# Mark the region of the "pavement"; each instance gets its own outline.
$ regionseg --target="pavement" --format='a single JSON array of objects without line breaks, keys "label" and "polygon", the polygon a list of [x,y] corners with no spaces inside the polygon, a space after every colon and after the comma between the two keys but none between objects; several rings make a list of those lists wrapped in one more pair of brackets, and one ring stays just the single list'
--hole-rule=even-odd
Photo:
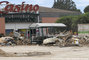
[{"label": "pavement", "polygon": [[7,53],[22,53],[35,52],[48,52],[52,53],[49,55],[45,55],[39,56],[40,55],[36,56],[22,57],[0,57],[0,60],[21,60],[19,59],[24,60],[88,60],[89,58],[89,48],[87,47],[62,47],[62,48],[55,46],[40,46],[36,45],[34,46],[4,46],[0,47],[0,49],[1,49]]}]

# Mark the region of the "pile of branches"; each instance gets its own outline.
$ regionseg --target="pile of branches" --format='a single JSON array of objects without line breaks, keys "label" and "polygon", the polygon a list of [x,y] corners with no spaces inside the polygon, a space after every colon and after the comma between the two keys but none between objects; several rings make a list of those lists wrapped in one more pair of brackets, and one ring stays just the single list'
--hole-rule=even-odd
[{"label": "pile of branches", "polygon": [[74,40],[73,40],[73,37],[74,39],[78,38],[77,39],[79,39],[78,43],[79,42],[79,46],[89,46],[89,36],[86,35],[85,36],[78,36],[78,35],[76,35],[76,38],[74,38],[74,35],[71,34],[71,32],[64,32],[58,35],[57,38],[59,38],[59,41],[61,41],[62,40],[62,42],[59,42],[59,46],[70,46],[73,45]]},{"label": "pile of branches", "polygon": [[19,38],[11,37],[7,36],[9,37],[1,37],[0,40],[0,45],[2,46],[15,45],[29,45],[30,44],[30,40],[29,39]]},{"label": "pile of branches", "polygon": [[80,36],[79,39],[79,43],[82,45],[89,45],[89,36]]},{"label": "pile of branches", "polygon": [[72,36],[71,32],[67,31],[69,32],[62,32],[56,36],[55,36],[51,38],[44,39],[43,42],[44,45],[48,45],[50,44],[53,45],[51,44],[56,45],[62,47],[62,46],[66,46],[70,44],[72,44]]},{"label": "pile of branches", "polygon": [[73,40],[72,41],[72,36],[71,32],[67,31],[69,32],[62,32],[58,35],[56,37],[58,38],[58,42],[57,40],[56,43],[58,46],[67,46],[72,44]]},{"label": "pile of branches", "polygon": [[19,39],[18,40],[14,40],[16,46],[17,45],[29,45],[30,44],[30,40],[28,39],[23,39],[25,40]]}]

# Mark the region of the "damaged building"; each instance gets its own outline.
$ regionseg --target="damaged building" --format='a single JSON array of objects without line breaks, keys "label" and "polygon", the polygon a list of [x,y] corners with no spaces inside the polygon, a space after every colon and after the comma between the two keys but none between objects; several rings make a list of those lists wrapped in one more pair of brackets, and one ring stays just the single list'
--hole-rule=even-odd
[{"label": "damaged building", "polygon": [[25,34],[26,34],[26,37],[28,35],[29,31],[30,30],[28,30],[30,25],[33,23],[55,23],[56,22],[58,18],[65,16],[74,15],[79,15],[82,13],[80,12],[71,11],[59,9],[45,7],[41,7],[40,5],[39,9],[39,13],[35,13],[25,12],[11,13],[5,14],[0,14],[0,33],[4,33],[4,34],[8,35],[15,30],[17,30]]}]

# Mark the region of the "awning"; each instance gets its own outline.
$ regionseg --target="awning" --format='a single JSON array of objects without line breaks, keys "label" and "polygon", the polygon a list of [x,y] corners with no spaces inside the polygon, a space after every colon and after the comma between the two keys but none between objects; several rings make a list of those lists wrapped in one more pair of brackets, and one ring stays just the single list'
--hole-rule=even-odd
[{"label": "awning", "polygon": [[34,23],[29,26],[31,28],[35,28],[38,27],[36,28],[43,27],[66,27],[66,25],[62,23]]}]

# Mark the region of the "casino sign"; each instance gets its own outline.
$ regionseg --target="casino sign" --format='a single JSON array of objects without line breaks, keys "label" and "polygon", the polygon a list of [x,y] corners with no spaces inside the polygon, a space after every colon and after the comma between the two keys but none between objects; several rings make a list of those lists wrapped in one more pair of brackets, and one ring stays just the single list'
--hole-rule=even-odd
[{"label": "casino sign", "polygon": [[20,5],[9,4],[11,3],[7,1],[2,1],[1,0],[0,5],[5,4],[7,5],[3,8],[4,7],[1,7],[5,10],[3,11],[0,10],[1,15],[3,13],[16,12],[24,12],[22,11],[29,12],[27,11],[31,12],[35,12],[35,13],[39,10],[39,6],[38,5],[34,5],[30,4],[31,5],[27,4],[23,4],[26,2],[22,2],[22,4]]}]

